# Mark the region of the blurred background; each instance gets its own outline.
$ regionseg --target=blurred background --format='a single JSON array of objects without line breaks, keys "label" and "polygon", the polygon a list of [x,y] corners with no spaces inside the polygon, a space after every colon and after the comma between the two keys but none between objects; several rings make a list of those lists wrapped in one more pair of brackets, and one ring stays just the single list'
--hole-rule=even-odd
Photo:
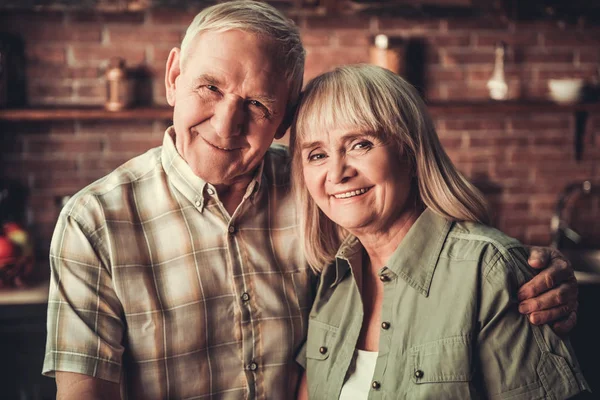
[{"label": "blurred background", "polygon": [[[270,2],[298,23],[307,52],[305,81],[340,64],[372,62],[397,72],[416,86],[428,103],[444,147],[457,167],[484,192],[494,207],[494,224],[523,243],[559,247],[574,261],[580,283],[579,324],[571,337],[589,382],[599,392],[600,331],[595,326],[600,295],[600,7],[600,2],[579,0],[278,0]],[[0,239],[0,399],[53,399],[55,381],[40,376],[44,348],[49,244],[59,210],[71,195],[134,156],[160,144],[172,114],[165,101],[164,76],[166,59],[171,48],[179,45],[187,27],[197,12],[215,2],[172,0],[0,0]]]}]

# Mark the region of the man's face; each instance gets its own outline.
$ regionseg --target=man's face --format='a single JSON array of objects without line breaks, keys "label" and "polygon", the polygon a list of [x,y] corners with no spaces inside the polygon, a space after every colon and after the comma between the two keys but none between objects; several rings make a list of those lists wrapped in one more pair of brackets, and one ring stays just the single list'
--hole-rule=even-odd
[{"label": "man's face", "polygon": [[286,132],[283,123],[289,92],[289,87],[280,67],[276,65],[275,47],[271,41],[243,31],[232,30],[223,32],[205,32],[198,35],[191,44],[186,59],[182,62],[178,48],[172,50],[167,63],[166,81],[168,102],[174,109],[174,124],[177,150],[199,177],[214,185],[230,186],[235,183],[248,181],[275,137],[279,138]]}]

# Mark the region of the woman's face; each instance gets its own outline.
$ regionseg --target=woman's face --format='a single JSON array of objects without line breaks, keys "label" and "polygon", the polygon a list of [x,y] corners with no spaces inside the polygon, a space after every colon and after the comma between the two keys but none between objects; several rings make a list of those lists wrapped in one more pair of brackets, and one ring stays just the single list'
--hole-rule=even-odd
[{"label": "woman's face", "polygon": [[412,210],[407,204],[411,194],[411,169],[407,160],[398,153],[393,144],[385,142],[375,134],[366,133],[360,130],[346,129],[338,129],[322,134],[315,134],[300,143],[304,179],[308,190],[318,206],[332,221],[356,235],[362,233],[387,231],[394,222],[398,221],[403,214]]}]

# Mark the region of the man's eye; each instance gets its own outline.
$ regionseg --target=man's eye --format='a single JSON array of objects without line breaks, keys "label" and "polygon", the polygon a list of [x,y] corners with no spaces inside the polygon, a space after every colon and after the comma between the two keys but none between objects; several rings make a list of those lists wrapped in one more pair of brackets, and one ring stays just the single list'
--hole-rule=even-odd
[{"label": "man's eye", "polygon": [[217,87],[213,85],[206,85],[205,87],[209,90],[213,92],[217,92],[219,91],[218,87]]},{"label": "man's eye", "polygon": [[263,104],[256,100],[250,100],[249,103],[250,105],[258,107],[265,108],[263,105]]}]

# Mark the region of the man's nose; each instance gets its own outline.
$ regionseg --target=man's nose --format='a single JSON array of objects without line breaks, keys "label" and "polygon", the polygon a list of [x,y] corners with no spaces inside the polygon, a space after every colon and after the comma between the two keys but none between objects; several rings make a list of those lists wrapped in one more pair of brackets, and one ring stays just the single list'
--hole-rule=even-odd
[{"label": "man's nose", "polygon": [[349,164],[344,156],[334,156],[330,158],[327,180],[334,184],[343,183],[347,182],[351,178],[356,175],[356,170]]},{"label": "man's nose", "polygon": [[218,136],[225,138],[233,136],[238,136],[243,132],[244,118],[243,102],[241,99],[223,98],[216,104],[213,117],[212,117],[211,122],[214,129]]}]

